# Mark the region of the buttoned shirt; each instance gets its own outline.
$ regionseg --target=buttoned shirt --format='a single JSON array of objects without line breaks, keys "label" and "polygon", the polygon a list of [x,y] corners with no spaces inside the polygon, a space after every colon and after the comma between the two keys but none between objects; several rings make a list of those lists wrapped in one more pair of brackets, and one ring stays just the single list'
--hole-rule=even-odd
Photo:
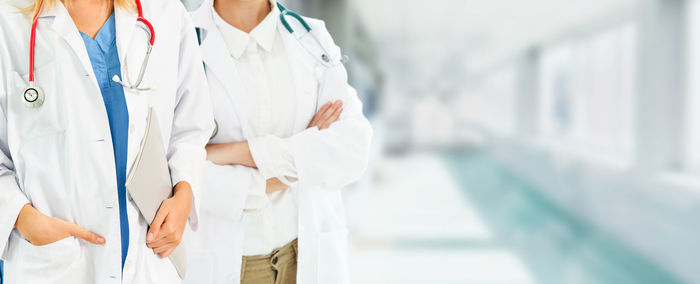
[{"label": "buttoned shirt", "polygon": [[250,110],[248,120],[252,138],[248,141],[251,152],[258,169],[254,177],[246,202],[244,256],[266,255],[298,237],[298,209],[296,191],[294,187],[266,195],[266,179],[277,178],[290,185],[295,182],[297,175],[288,138],[293,135],[296,112],[295,88],[287,53],[277,26],[280,13],[275,2],[271,1],[272,10],[261,23],[249,33],[244,32],[225,22],[216,11],[212,13],[216,24],[223,37],[230,55],[236,62],[245,97]]}]

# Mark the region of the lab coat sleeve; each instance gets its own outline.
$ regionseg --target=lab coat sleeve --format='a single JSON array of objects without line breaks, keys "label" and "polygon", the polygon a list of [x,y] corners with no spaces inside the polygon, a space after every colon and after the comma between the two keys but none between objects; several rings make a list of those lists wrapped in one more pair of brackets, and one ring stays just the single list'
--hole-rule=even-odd
[{"label": "lab coat sleeve", "polygon": [[266,190],[267,186],[266,181],[268,180],[259,172],[261,171],[254,169],[248,168],[252,170],[250,182],[248,189],[248,193],[245,200],[244,212],[248,212],[255,211],[262,209],[266,207],[269,201]]},{"label": "lab coat sleeve", "polygon": [[[298,177],[300,188],[309,188],[319,185],[329,188],[340,188],[360,178],[367,165],[372,134],[372,128],[362,111],[362,104],[355,91],[347,82],[347,73],[343,65],[327,68],[320,76],[318,106],[321,106],[327,102],[337,100],[343,100],[343,111],[338,122],[332,124],[330,128],[320,131],[314,127],[301,132],[291,137],[290,142]],[[335,56],[340,56],[340,50],[334,43],[327,31],[323,27],[320,39],[324,45],[334,47]]]},{"label": "lab coat sleeve", "polygon": [[183,8],[182,17],[184,22],[180,47],[180,57],[178,73],[178,84],[170,144],[168,152],[168,161],[173,185],[183,180],[188,182],[192,185],[193,200],[192,209],[189,219],[192,229],[196,230],[199,217],[199,195],[201,186],[203,166],[206,159],[205,147],[214,129],[214,121],[207,82],[197,41],[195,29],[185,10]]},{"label": "lab coat sleeve", "polygon": [[239,221],[242,216],[244,211],[248,206],[249,190],[255,182],[255,176],[259,175],[257,170],[240,165],[216,165],[210,161],[206,161],[204,174],[203,189],[201,196],[203,206],[202,210],[225,219],[235,221]]},{"label": "lab coat sleeve", "polygon": [[[12,161],[8,144],[7,98],[7,86],[4,81],[5,77],[5,72],[0,69],[0,103],[1,101],[0,114],[0,247],[2,259],[6,258],[5,254],[10,234],[13,231],[16,220],[22,207],[29,202],[27,198],[21,190],[18,185],[14,169],[14,165]],[[0,49],[0,60],[3,60],[2,54]]]},{"label": "lab coat sleeve", "polygon": [[251,154],[261,175],[265,180],[273,178],[277,178],[282,182],[291,187],[296,185],[297,177],[297,171],[295,166],[294,157],[292,154],[290,139],[282,138],[272,135],[266,135],[250,139],[248,142]]},{"label": "lab coat sleeve", "polygon": [[244,207],[244,212],[256,211],[266,207],[269,201],[266,190],[267,186],[266,181],[271,178],[284,175],[284,172],[277,169],[277,164],[287,162],[270,153],[271,151],[277,153],[289,153],[290,151],[285,151],[285,148],[277,147],[280,145],[273,143],[265,143],[268,141],[284,141],[274,136],[265,136],[260,138],[252,139],[248,141],[251,153],[256,161],[257,169],[245,167],[244,168],[250,170],[250,177],[246,193]]},{"label": "lab coat sleeve", "polygon": [[266,182],[257,169],[252,168],[240,165],[219,165],[207,160],[205,163],[205,169],[203,177],[203,191],[201,195],[203,210],[222,218],[235,221],[239,221],[244,212],[249,212],[258,210],[264,208],[268,202],[266,191]]},{"label": "lab coat sleeve", "polygon": [[[29,202],[18,186],[12,166],[12,162],[8,157],[6,139],[6,131],[4,131],[2,145],[2,154],[0,154],[0,229],[0,248],[2,248],[2,259],[5,259],[5,253],[9,237],[13,229],[17,218],[23,206]],[[6,126],[5,122],[2,126]]]}]

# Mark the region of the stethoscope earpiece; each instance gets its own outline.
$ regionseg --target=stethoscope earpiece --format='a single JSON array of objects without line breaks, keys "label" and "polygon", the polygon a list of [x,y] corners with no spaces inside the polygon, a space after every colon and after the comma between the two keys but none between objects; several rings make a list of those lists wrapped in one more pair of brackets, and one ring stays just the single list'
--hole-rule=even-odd
[{"label": "stethoscope earpiece", "polygon": [[45,94],[41,88],[34,86],[30,86],[25,89],[23,95],[24,103],[26,107],[31,108],[36,108],[40,107],[43,103],[45,99]]}]

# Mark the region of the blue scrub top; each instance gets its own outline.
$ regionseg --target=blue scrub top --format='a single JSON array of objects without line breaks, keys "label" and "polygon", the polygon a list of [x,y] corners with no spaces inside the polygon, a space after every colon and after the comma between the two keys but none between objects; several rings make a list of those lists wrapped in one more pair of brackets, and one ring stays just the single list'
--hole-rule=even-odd
[{"label": "blue scrub top", "polygon": [[126,207],[126,190],[125,186],[129,120],[129,116],[123,88],[120,84],[111,80],[115,74],[121,79],[121,69],[116,42],[115,17],[113,13],[93,40],[90,36],[81,33],[101,92],[108,118],[112,140],[116,174],[120,217],[121,241],[122,271],[127,254],[129,242],[129,228]]}]

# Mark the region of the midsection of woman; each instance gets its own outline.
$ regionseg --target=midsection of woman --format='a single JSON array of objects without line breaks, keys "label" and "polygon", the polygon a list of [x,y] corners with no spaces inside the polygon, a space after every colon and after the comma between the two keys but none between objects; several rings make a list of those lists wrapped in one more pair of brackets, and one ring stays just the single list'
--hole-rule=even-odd
[{"label": "midsection of woman", "polygon": [[[287,168],[286,176],[296,176],[293,165],[293,158],[290,154],[288,142],[279,138],[288,138],[293,134],[296,111],[296,96],[291,71],[283,43],[276,28],[278,12],[272,10],[249,34],[227,23],[216,12],[212,12],[216,26],[222,35],[228,51],[236,61],[244,91],[240,94],[248,104],[249,109],[248,118],[252,139],[248,142],[250,147],[257,150],[256,154],[267,160],[257,163],[260,170],[254,172],[249,199],[246,206],[249,211],[246,215],[244,255],[248,256],[265,255],[295,239],[297,235],[297,206],[295,190],[291,189],[266,194],[266,179],[275,177],[282,167]],[[264,174],[264,170],[271,171]]]},{"label": "midsection of woman", "polygon": [[[207,147],[208,160],[203,198],[203,216],[202,231],[193,236],[190,246],[196,251],[189,261],[199,267],[185,279],[195,283],[202,281],[217,283],[242,281],[246,283],[293,283],[298,279],[300,283],[343,283],[347,282],[346,263],[343,252],[345,228],[339,189],[357,178],[364,169],[372,129],[362,114],[362,107],[353,90],[348,86],[346,73],[342,65],[326,65],[309,55],[297,38],[286,30],[280,20],[280,11],[275,1],[261,0],[251,1],[218,0],[206,2],[192,15],[200,36],[205,68],[212,91],[215,117],[220,130]],[[312,46],[334,51],[333,58],[340,58],[339,51],[319,20],[306,19],[316,31],[324,46]],[[338,236],[332,245],[333,256],[317,253],[324,243],[321,236]],[[321,262],[338,270],[326,270]],[[293,26],[303,32],[303,27],[294,22]],[[300,257],[297,270],[297,250]],[[241,274],[241,255],[244,261]]]},{"label": "midsection of woman", "polygon": [[[87,14],[86,1],[44,2],[38,15],[34,66],[36,83],[45,92],[46,98],[41,107],[26,107],[22,93],[29,84],[30,36],[33,12],[18,11],[32,2],[0,3],[0,108],[3,114],[0,123],[0,246],[5,248],[5,283],[174,283],[179,279],[171,263],[157,254],[168,255],[160,237],[173,236],[176,245],[180,238],[174,238],[187,221],[197,222],[197,208],[190,213],[188,208],[197,203],[201,166],[205,159],[204,145],[211,132],[211,106],[194,30],[184,9],[175,1],[143,0],[143,14],[155,28],[155,43],[141,87],[149,90],[122,88],[113,78],[135,81],[144,58],[149,36],[137,21],[136,8],[131,1],[104,2],[98,13]],[[126,193],[123,184],[137,153],[146,128],[146,119],[149,107],[158,115],[176,196],[163,202],[162,211],[171,213],[162,226],[154,226],[151,230],[159,229],[154,240],[147,242],[148,226]]]}]

